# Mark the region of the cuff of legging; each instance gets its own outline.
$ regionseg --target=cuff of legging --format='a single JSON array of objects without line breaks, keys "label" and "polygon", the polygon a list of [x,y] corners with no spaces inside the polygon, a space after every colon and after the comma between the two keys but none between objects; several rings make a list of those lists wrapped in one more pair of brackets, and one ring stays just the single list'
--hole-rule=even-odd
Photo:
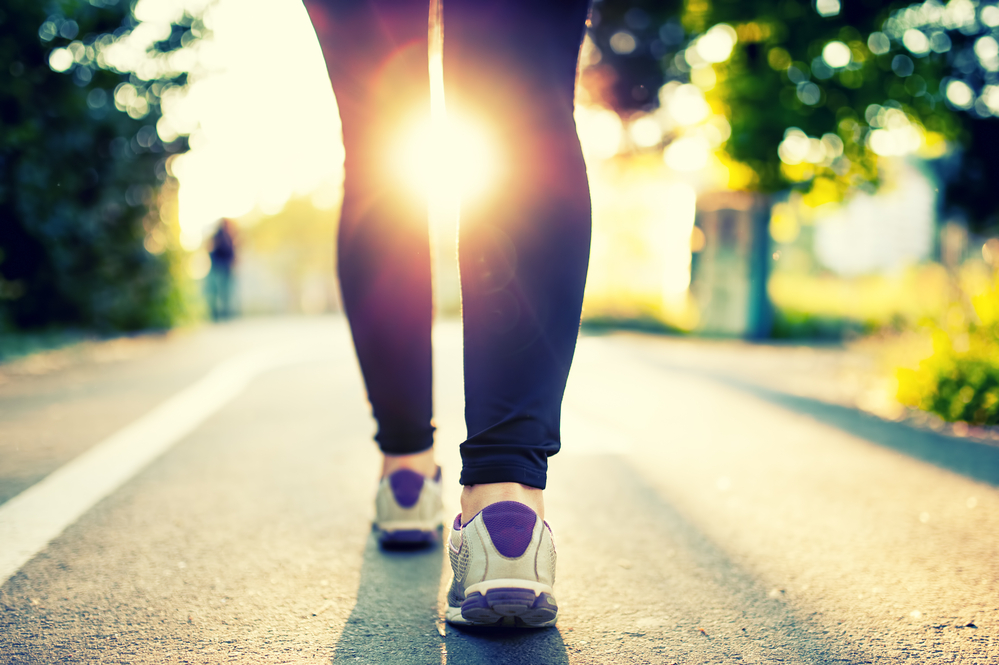
[{"label": "cuff of legging", "polygon": [[382,436],[376,436],[376,442],[381,452],[386,455],[408,455],[421,453],[433,448],[434,443],[433,436],[433,430],[429,434],[420,438],[398,439],[388,439]]},{"label": "cuff of legging", "polygon": [[506,482],[513,482],[543,490],[546,488],[546,470],[540,470],[526,467],[509,465],[511,466],[491,466],[479,468],[463,468],[459,481],[461,485],[467,485],[488,484]]}]

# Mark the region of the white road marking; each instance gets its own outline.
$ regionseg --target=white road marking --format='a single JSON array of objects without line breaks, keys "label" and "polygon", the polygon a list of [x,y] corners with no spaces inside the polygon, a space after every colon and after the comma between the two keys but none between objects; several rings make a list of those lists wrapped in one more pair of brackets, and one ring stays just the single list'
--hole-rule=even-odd
[{"label": "white road marking", "polygon": [[241,354],[219,364],[205,377],[60,468],[42,480],[0,506],[0,586],[4,583],[35,555],[99,501],[109,495],[242,392],[253,378],[268,370],[308,360],[322,359],[316,349],[305,345],[291,350],[275,347]]}]

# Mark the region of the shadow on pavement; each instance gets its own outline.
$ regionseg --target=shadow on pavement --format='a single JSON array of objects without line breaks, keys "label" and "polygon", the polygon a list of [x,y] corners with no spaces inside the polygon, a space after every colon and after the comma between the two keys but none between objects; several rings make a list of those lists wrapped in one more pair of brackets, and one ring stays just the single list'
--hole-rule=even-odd
[{"label": "shadow on pavement", "polygon": [[446,662],[450,665],[479,665],[483,663],[569,665],[566,649],[558,629],[456,629],[448,625],[443,641],[439,630],[445,625],[439,620],[438,601],[444,553],[441,542],[430,548],[383,550],[372,532],[366,543],[356,604],[336,645],[333,663],[423,664]]},{"label": "shadow on pavement", "polygon": [[999,487],[999,447],[919,429],[900,423],[887,421],[859,410],[777,391],[725,377],[713,376],[725,383],[795,412],[805,414],[855,436],[978,481]]},{"label": "shadow on pavement", "polygon": [[430,548],[386,551],[381,549],[373,532],[369,537],[365,548],[357,601],[335,648],[334,663],[373,663],[386,664],[441,663],[443,650],[441,637],[437,628],[438,613],[437,604],[444,550],[439,542]]},{"label": "shadow on pavement", "polygon": [[557,627],[548,629],[458,628],[449,625],[446,630],[446,652],[448,665],[506,664],[510,665],[523,664],[568,665],[569,661],[565,645]]},{"label": "shadow on pavement", "polygon": [[656,362],[658,366],[673,372],[691,374],[709,379],[750,394],[797,413],[808,415],[819,421],[875,444],[898,451],[911,457],[994,486],[999,486],[999,447],[967,439],[950,436],[914,427],[904,423],[887,421],[857,409],[779,391],[717,371],[699,370],[666,362]]}]

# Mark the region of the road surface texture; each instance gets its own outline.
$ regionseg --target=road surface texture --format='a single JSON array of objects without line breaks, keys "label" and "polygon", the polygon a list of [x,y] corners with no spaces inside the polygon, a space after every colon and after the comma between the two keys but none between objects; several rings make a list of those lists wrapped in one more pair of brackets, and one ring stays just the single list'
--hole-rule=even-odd
[{"label": "road surface texture", "polygon": [[[823,398],[841,351],[619,334],[581,337],[564,407],[564,449],[552,462],[546,509],[559,550],[557,593],[561,608],[557,629],[515,632],[457,630],[441,622],[447,563],[441,547],[419,552],[380,552],[369,531],[378,461],[358,370],[343,319],[334,317],[242,321],[185,333],[120,340],[70,354],[51,354],[0,369],[0,556],[9,563],[0,592],[0,660],[4,663],[668,663],[954,663],[999,664],[999,448],[886,422]],[[447,322],[437,327],[437,425],[450,514],[457,512],[458,443],[463,437],[459,327]],[[148,459],[123,472],[119,446],[149,447]],[[52,534],[36,537],[29,526],[56,523]]]}]

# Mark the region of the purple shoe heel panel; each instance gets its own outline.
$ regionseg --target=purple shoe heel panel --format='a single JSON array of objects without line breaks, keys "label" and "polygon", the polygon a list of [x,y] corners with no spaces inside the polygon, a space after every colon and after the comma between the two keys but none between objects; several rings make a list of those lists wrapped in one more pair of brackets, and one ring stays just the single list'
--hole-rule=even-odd
[{"label": "purple shoe heel panel", "polygon": [[522,557],[531,541],[535,524],[538,518],[535,512],[520,502],[506,501],[489,505],[481,511],[482,520],[497,551],[503,556],[509,558]]},{"label": "purple shoe heel panel", "polygon": [[392,473],[389,477],[390,487],[396,500],[399,505],[405,508],[411,508],[416,504],[419,499],[425,480],[424,476],[414,471],[407,469],[402,469]]},{"label": "purple shoe heel panel", "polygon": [[455,518],[452,528],[456,531],[460,531],[462,527],[461,516],[460,512]]}]

